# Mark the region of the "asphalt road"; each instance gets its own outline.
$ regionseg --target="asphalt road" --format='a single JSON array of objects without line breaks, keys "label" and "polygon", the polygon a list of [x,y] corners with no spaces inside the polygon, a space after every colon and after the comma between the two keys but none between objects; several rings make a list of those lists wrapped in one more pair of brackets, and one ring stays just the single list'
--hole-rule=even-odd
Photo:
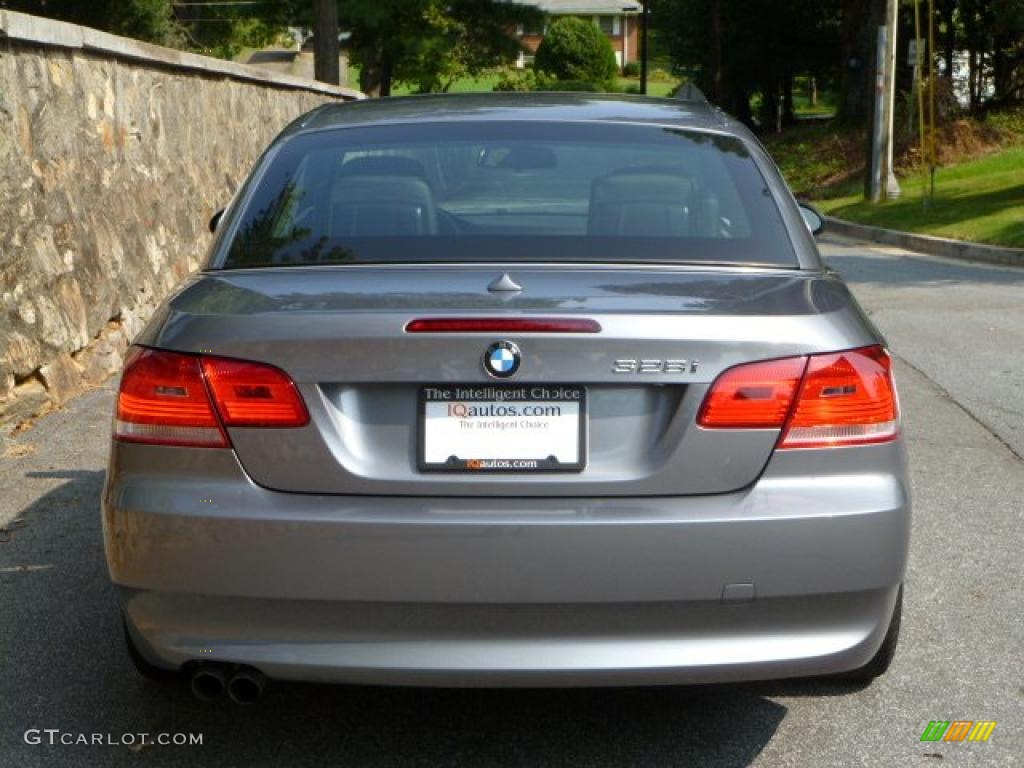
[{"label": "asphalt road", "polygon": [[[1017,582],[1022,574],[1024,454],[1024,272],[935,260],[848,243],[825,247],[831,263],[845,275],[895,350],[912,461],[916,513],[901,646],[890,674],[866,688],[808,682],[664,689],[521,691],[385,689],[278,684],[256,708],[199,704],[182,687],[147,684],[135,675],[121,647],[119,621],[105,573],[97,507],[103,477],[112,390],[108,387],[85,395],[6,446],[25,456],[0,458],[0,522],[15,516],[25,522],[0,549],[0,766],[382,766],[435,765],[710,766],[1018,766],[1024,764],[1024,598]],[[68,734],[202,733],[203,746],[147,747],[25,744],[26,729],[58,729]],[[933,719],[997,720],[988,743],[921,743],[922,730]]]}]

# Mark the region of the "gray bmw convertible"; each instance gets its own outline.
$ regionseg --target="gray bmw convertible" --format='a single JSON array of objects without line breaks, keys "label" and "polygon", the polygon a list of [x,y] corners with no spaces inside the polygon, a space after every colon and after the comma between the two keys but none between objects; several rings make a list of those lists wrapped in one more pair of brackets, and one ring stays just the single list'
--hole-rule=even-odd
[{"label": "gray bmw convertible", "polygon": [[185,675],[199,697],[255,701],[267,679],[450,686],[532,686],[680,684],[810,676],[868,680],[886,671],[896,648],[909,536],[910,498],[897,395],[885,343],[837,276],[823,266],[813,237],[822,219],[796,201],[754,135],[707,103],[585,94],[496,94],[389,99],[323,106],[291,124],[270,146],[222,216],[205,266],[164,303],[129,350],[120,384],[103,505],[105,545],[132,659],[146,676]]}]

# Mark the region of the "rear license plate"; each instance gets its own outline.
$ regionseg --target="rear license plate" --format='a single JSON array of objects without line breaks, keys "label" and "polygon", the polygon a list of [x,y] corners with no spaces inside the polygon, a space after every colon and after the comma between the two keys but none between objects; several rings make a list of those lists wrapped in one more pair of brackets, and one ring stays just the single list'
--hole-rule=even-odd
[{"label": "rear license plate", "polygon": [[585,467],[585,436],[586,432],[585,387],[570,385],[434,385],[420,389],[420,419],[419,468],[425,471],[469,472],[580,472]]}]

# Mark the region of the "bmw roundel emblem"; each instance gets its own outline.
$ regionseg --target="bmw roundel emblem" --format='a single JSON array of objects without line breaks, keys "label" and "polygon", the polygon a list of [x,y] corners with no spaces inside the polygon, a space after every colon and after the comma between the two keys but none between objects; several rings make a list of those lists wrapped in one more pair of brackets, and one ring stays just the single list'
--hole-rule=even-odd
[{"label": "bmw roundel emblem", "polygon": [[513,376],[519,369],[521,361],[520,351],[514,343],[507,341],[498,341],[488,347],[483,357],[484,370],[490,375],[497,378],[505,378]]}]

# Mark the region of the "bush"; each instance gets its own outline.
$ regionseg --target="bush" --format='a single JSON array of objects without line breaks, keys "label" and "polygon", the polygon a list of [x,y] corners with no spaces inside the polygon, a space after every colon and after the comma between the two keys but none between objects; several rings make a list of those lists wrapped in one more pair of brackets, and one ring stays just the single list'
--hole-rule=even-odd
[{"label": "bush", "polygon": [[535,56],[535,69],[553,75],[560,81],[579,81],[606,84],[616,76],[618,67],[613,49],[607,37],[594,24],[575,17],[563,17],[551,24]]},{"label": "bush", "polygon": [[518,69],[511,67],[505,67],[498,71],[498,79],[493,87],[493,91],[516,92],[527,92],[544,89],[548,85],[554,82],[554,78],[531,68]]},{"label": "bush", "polygon": [[623,68],[623,75],[630,78],[639,77],[641,73],[641,64],[637,61],[629,61]]},{"label": "bush", "polygon": [[536,77],[535,72],[531,69],[520,69],[509,67],[504,67],[498,73],[498,79],[493,87],[493,91],[510,92],[526,92],[536,90]]}]

